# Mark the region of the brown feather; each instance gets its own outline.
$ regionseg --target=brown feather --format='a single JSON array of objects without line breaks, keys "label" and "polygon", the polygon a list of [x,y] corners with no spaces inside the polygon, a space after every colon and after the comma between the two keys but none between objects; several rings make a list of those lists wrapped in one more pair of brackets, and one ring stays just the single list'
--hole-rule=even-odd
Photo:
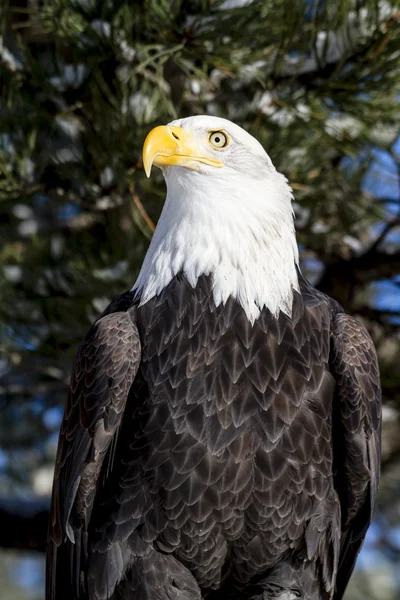
[{"label": "brown feather", "polygon": [[113,303],[90,331],[78,354],[61,432],[55,478],[48,568],[49,582],[47,600],[117,600],[159,598],[198,600],[202,597],[235,599],[303,597],[312,600],[340,600],[371,518],[379,476],[380,438],[380,390],[375,350],[366,331],[330,299],[316,291],[299,274],[300,292],[294,294],[292,317],[280,313],[277,319],[265,308],[253,325],[232,297],[222,306],[214,306],[211,277],[201,276],[195,288],[179,275],[158,296],[139,307],[129,292]]}]

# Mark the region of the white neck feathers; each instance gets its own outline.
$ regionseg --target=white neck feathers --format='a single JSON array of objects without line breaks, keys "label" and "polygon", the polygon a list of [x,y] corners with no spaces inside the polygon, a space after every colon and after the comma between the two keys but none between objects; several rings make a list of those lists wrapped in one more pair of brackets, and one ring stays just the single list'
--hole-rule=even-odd
[{"label": "white neck feathers", "polygon": [[165,204],[152,240],[134,288],[142,304],[159,294],[177,273],[183,273],[194,288],[200,275],[212,275],[214,297],[215,305],[224,304],[230,296],[237,300],[243,308],[250,322],[254,323],[264,306],[276,316],[281,311],[291,316],[294,290],[298,290],[298,251],[295,236],[291,203],[291,191],[284,177],[271,168],[270,177],[243,181],[240,176],[220,174],[216,177],[209,177],[177,167],[169,169],[166,177],[168,189]]}]

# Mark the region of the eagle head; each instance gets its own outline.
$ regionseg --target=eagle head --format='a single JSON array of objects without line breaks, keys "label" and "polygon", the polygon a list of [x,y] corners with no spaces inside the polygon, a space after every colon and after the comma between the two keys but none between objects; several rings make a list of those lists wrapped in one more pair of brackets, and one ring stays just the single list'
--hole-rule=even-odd
[{"label": "eagle head", "polygon": [[216,178],[219,169],[218,176],[223,178],[239,176],[260,179],[267,176],[271,172],[276,172],[271,160],[260,143],[253,136],[237,125],[226,119],[207,116],[196,116],[187,118],[176,120],[165,126],[158,126],[149,133],[145,141],[143,149],[143,163],[147,176],[150,176],[152,164],[161,168],[167,181],[171,167],[179,167]]},{"label": "eagle head", "polygon": [[167,186],[167,194],[163,209],[148,252],[135,287],[143,302],[157,294],[180,272],[194,288],[202,275],[212,276],[214,301],[217,306],[232,296],[242,305],[250,321],[254,321],[265,305],[274,315],[282,311],[291,314],[293,293],[298,287],[298,255],[293,222],[292,193],[285,177],[276,170],[264,148],[253,136],[231,121],[213,116],[195,116],[174,121],[165,126],[158,126],[149,133],[144,143],[143,152],[144,169],[149,177],[153,165],[162,169]]}]

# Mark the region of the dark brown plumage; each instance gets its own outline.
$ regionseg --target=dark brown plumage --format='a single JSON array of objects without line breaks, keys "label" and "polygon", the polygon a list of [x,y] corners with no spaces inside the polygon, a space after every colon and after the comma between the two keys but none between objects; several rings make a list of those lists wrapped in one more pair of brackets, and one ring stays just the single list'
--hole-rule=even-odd
[{"label": "dark brown plumage", "polygon": [[130,291],[115,301],[92,327],[77,356],[58,449],[49,535],[46,600],[103,599],[113,598],[122,600],[273,599],[340,600],[371,519],[379,478],[381,405],[378,368],[374,347],[366,330],[334,302],[311,287],[299,274],[300,293],[295,292],[291,318],[281,312],[277,319],[265,308],[252,326],[241,306],[231,297],[225,305],[214,306],[211,277],[201,276],[194,290],[182,275],[176,276],[156,298],[139,307]]}]

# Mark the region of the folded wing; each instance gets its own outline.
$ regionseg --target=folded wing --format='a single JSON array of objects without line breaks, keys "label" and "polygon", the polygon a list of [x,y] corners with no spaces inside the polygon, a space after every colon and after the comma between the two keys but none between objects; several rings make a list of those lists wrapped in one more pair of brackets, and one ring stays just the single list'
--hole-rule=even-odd
[{"label": "folded wing", "polygon": [[380,475],[381,435],[381,393],[377,357],[373,343],[366,329],[352,317],[342,313],[336,315],[332,335],[331,370],[337,382],[337,389],[334,404],[334,461],[335,485],[340,497],[342,516],[342,539],[336,589],[334,600],[340,600],[343,595],[372,517]]},{"label": "folded wing", "polygon": [[91,328],[80,348],[74,365],[64,417],[61,428],[56,461],[49,529],[47,560],[47,600],[79,596],[84,586],[82,575],[87,556],[87,530],[96,493],[99,483],[112,464],[114,450],[130,388],[135,378],[140,361],[141,349],[134,308],[102,316]]}]

